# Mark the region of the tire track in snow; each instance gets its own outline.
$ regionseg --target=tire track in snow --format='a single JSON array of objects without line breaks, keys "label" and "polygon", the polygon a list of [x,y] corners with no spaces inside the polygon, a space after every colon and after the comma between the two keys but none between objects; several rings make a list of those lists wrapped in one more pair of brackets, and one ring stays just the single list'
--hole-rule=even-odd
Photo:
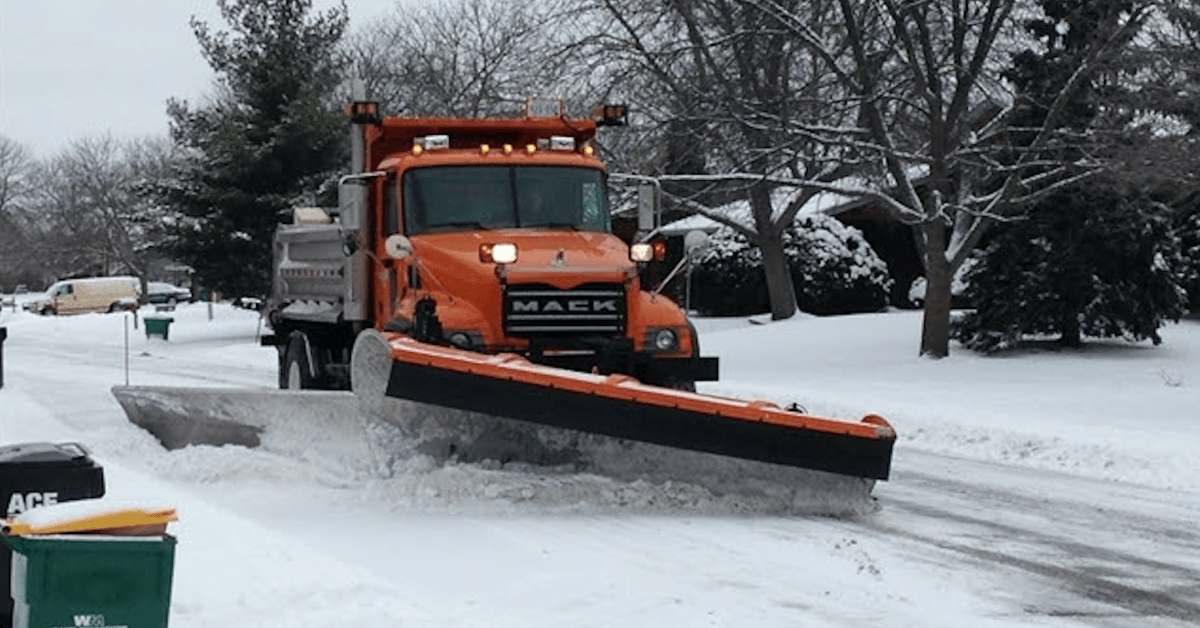
[{"label": "tire track in snow", "polygon": [[1096,481],[1085,478],[907,452],[906,465],[877,493],[883,512],[853,523],[877,534],[939,551],[949,562],[963,558],[1037,577],[1023,581],[1018,587],[1032,590],[1022,609],[1025,614],[1061,617],[1083,617],[1116,621],[1172,620],[1193,625],[1200,620],[1200,534],[1194,525],[1199,513],[1195,501],[1174,501],[1166,491]]}]

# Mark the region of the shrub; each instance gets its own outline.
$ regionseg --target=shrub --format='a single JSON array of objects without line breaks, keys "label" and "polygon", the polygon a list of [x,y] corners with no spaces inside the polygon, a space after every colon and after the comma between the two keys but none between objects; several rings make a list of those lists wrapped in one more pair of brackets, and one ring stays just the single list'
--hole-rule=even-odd
[{"label": "shrub", "polygon": [[784,250],[788,259],[799,308],[812,314],[825,315],[857,313],[879,311],[887,306],[892,281],[886,265],[863,238],[861,232],[822,213],[799,218],[784,235]]},{"label": "shrub", "polygon": [[709,238],[709,246],[692,271],[691,307],[703,315],[712,316],[740,316],[762,313],[770,309],[760,250],[748,242],[745,237],[727,227],[721,227]]},{"label": "shrub", "polygon": [[[829,216],[819,214],[799,218],[783,235],[784,253],[788,260],[799,309],[813,314],[828,315],[877,311],[887,306],[892,282],[886,266],[856,229],[846,226]],[[737,316],[761,313],[771,310],[760,250],[731,228],[721,227],[710,237],[710,245],[693,271],[691,306],[701,314],[713,316]]]}]

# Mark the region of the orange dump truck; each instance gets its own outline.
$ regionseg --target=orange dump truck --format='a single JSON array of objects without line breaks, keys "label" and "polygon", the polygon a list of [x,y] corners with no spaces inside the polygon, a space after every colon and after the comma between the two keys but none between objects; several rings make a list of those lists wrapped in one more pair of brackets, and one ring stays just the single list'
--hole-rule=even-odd
[{"label": "orange dump truck", "polygon": [[606,171],[592,143],[599,126],[624,122],[624,108],[603,107],[590,119],[570,119],[561,112],[505,119],[383,118],[374,102],[351,103],[352,173],[342,178],[338,210],[296,209],[292,224],[281,225],[275,239],[274,289],[266,310],[272,332],[263,342],[278,347],[280,388],[356,389],[355,346],[366,335],[386,345],[386,396],[497,416],[518,421],[864,478],[887,479],[895,433],[885,420],[872,414],[858,421],[815,417],[763,402],[734,400],[695,393],[695,382],[717,379],[717,358],[701,356],[695,329],[677,304],[640,284],[639,268],[655,254],[650,244],[625,242],[612,233]]}]

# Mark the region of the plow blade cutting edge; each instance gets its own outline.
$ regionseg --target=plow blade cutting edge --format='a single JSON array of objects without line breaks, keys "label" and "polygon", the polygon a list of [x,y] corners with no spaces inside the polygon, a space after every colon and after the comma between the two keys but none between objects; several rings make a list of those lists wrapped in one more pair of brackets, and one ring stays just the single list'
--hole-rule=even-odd
[{"label": "plow blade cutting edge", "polygon": [[386,396],[554,427],[690,450],[862,478],[887,480],[896,433],[884,418],[870,414],[858,421],[818,417],[790,411],[768,402],[739,400],[645,385],[628,376],[579,373],[538,365],[513,354],[487,355],[421,343],[404,336],[363,333],[355,347],[355,378],[365,379],[357,355],[366,336],[385,342],[390,372],[376,374],[385,378]]}]

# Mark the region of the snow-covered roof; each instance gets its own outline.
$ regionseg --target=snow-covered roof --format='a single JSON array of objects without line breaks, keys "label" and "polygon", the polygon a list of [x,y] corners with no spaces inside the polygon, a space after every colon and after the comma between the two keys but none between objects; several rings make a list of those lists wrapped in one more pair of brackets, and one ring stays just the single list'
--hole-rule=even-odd
[{"label": "snow-covered roof", "polygon": [[[866,202],[865,194],[879,189],[881,185],[858,175],[841,179],[828,186],[845,192],[830,190],[819,192],[808,200],[797,213],[798,217],[820,213],[832,215],[855,208]],[[716,230],[720,223],[702,214],[695,214],[663,226],[660,231],[668,236],[698,229],[709,232]],[[742,199],[708,210],[750,228],[754,225],[748,200]],[[799,185],[780,185],[771,192],[772,216],[777,216],[789,206],[793,199],[805,191],[806,187]],[[927,176],[928,168],[924,163],[908,167],[908,175],[916,184]],[[884,186],[890,185],[891,177]]]},{"label": "snow-covered roof", "polygon": [[[862,198],[834,192],[820,192],[808,200],[798,212],[796,216],[801,216],[821,213],[832,214],[858,203]],[[715,231],[721,224],[707,216],[695,214],[663,226],[661,232],[668,235],[687,232],[692,230]],[[710,210],[714,214],[718,214],[728,219],[752,228],[754,223],[748,199],[741,199]],[[777,215],[783,212],[800,192],[802,188],[782,187],[773,191],[771,196],[773,215]]]}]

